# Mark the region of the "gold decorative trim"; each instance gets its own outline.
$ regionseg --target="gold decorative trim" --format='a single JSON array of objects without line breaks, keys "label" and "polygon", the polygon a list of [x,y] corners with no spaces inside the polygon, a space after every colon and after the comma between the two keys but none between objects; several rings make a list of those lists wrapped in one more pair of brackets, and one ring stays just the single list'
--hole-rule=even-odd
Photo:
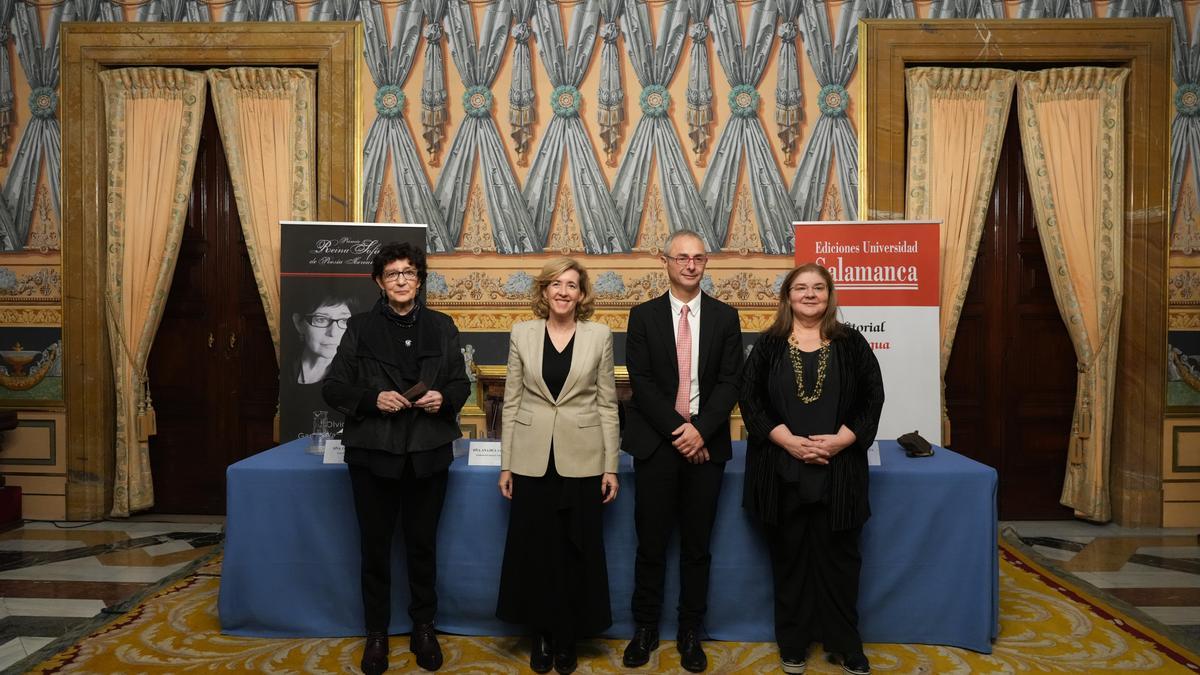
[{"label": "gold decorative trim", "polygon": [[[26,304],[59,303],[62,298],[62,284],[61,267],[57,265],[41,265],[34,267],[10,265],[0,266],[0,303],[9,304]],[[11,281],[5,284],[6,279],[11,273]]]},{"label": "gold decorative trim", "polygon": [[[496,332],[509,332],[515,323],[533,318],[532,312],[526,309],[510,310],[496,308],[448,306],[431,301],[430,306],[449,315],[454,321],[459,330],[465,333]],[[739,313],[741,326],[744,332],[761,332],[771,324],[775,316],[775,305],[768,307],[741,309]],[[592,319],[607,326],[614,331],[623,332],[627,329],[628,308],[598,308]]]},{"label": "gold decorative trim", "polygon": [[1191,330],[1200,329],[1200,308],[1181,309],[1173,308],[1168,312],[1168,330]]},{"label": "gold decorative trim", "polygon": [[1200,269],[1179,268],[1171,267],[1167,285],[1169,303],[1173,305],[1200,305]]},{"label": "gold decorative trim", "polygon": [[0,326],[9,327],[59,327],[62,323],[62,311],[59,306],[52,307],[0,307]]}]

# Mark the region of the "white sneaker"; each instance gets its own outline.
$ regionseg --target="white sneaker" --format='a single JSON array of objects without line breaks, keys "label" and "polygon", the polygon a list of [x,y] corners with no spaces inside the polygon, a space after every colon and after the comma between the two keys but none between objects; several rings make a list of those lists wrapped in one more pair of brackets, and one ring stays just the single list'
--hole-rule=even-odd
[{"label": "white sneaker", "polygon": [[806,660],[800,659],[781,658],[781,668],[783,672],[792,675],[803,675],[806,671]]}]

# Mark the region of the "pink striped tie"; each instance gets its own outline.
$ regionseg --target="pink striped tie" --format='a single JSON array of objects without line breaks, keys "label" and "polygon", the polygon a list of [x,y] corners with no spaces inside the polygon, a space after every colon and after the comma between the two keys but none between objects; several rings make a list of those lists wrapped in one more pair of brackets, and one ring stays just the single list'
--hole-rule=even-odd
[{"label": "pink striped tie", "polygon": [[691,339],[690,326],[688,318],[689,307],[685,304],[681,310],[676,344],[679,379],[678,389],[675,404],[676,411],[686,420],[690,420],[690,394],[691,378],[690,374],[691,354]]}]

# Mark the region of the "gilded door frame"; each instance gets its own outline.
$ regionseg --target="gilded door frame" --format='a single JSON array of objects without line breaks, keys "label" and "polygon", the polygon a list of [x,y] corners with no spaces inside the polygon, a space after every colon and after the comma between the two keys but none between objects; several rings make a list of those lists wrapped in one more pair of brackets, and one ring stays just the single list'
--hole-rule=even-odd
[{"label": "gilded door frame", "polygon": [[114,473],[114,399],[109,348],[103,308],[107,167],[103,93],[98,74],[107,69],[132,66],[221,67],[249,65],[305,67],[317,70],[317,220],[356,221],[361,214],[361,114],[358,89],[363,49],[361,22],[219,23],[115,23],[65,22],[61,38],[62,155],[63,303],[64,375],[68,453],[66,497],[67,517],[76,520],[104,518],[110,511]]},{"label": "gilded door frame", "polygon": [[906,166],[906,110],[904,69],[912,66],[949,64],[1004,68],[1035,64],[1127,66],[1131,71],[1126,87],[1126,143],[1125,290],[1119,339],[1118,380],[1114,410],[1110,472],[1114,521],[1127,526],[1159,526],[1162,521],[1162,457],[1167,331],[1167,273],[1169,226],[1169,145],[1171,86],[1171,19],[1051,20],[864,20],[860,27],[859,97],[860,205],[871,220],[904,217]]}]

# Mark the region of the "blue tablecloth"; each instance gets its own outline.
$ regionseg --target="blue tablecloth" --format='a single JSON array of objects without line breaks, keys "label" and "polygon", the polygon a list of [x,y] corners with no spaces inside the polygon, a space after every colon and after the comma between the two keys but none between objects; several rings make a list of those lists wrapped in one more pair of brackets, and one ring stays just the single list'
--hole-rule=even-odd
[{"label": "blue tablecloth", "polygon": [[[894,442],[882,441],[882,466],[870,467],[870,499],[873,513],[862,538],[863,565],[859,606],[861,634],[866,642],[951,645],[989,653],[1000,624],[995,470],[942,448],[931,458],[909,459]],[[346,466],[322,464],[320,457],[306,454],[303,438],[240,461],[228,468],[226,538],[219,603],[221,630],[232,635],[272,637],[327,637],[360,635],[364,632],[359,581],[358,532]],[[461,456],[453,464],[439,533],[438,628],[451,634],[518,635],[523,628],[499,622],[494,613],[509,507],[496,488],[497,467],[469,467]],[[745,444],[736,443],[734,459],[728,462],[712,544],[713,557],[707,631],[716,640],[773,642],[771,571],[762,534],[740,508]],[[633,629],[630,607],[636,542],[633,519],[632,459],[622,453],[620,497],[605,513],[605,533],[614,623],[606,635],[627,638]],[[395,537],[391,633],[410,630],[401,537]],[[670,565],[661,633],[673,637],[677,586],[677,562]]]}]

